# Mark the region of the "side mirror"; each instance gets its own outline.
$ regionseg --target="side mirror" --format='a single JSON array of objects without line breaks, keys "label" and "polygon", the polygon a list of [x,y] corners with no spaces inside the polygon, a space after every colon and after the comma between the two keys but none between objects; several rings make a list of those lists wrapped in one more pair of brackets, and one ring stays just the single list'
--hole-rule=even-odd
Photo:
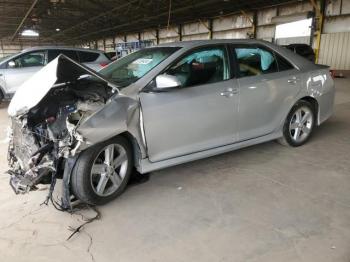
[{"label": "side mirror", "polygon": [[9,61],[8,63],[8,67],[11,68],[15,68],[16,67],[16,63],[13,61]]},{"label": "side mirror", "polygon": [[163,75],[158,75],[155,80],[156,84],[156,88],[160,90],[158,91],[165,90],[179,87],[182,85],[178,78],[177,77],[172,75],[162,74]]}]

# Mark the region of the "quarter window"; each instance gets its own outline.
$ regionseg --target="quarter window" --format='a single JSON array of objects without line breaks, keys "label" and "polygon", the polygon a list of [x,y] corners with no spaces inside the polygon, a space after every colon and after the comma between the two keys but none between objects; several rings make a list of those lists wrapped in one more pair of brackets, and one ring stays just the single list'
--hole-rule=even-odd
[{"label": "quarter window", "polygon": [[84,51],[78,51],[79,58],[81,63],[93,62],[99,57],[99,53],[90,52]]},{"label": "quarter window", "polygon": [[166,72],[166,73],[177,77],[182,84],[182,87],[187,87],[197,85],[201,85],[218,82],[229,79],[229,70],[226,52],[224,47],[208,47],[206,48],[198,49],[195,51],[190,53],[170,67]]},{"label": "quarter window", "polygon": [[25,54],[22,55],[13,60],[15,63],[15,68],[31,67],[40,66],[44,66],[45,64],[45,56],[46,52],[44,51],[35,51],[37,52],[32,52]]},{"label": "quarter window", "polygon": [[236,57],[238,64],[239,72],[241,77],[261,75],[264,74],[278,72],[276,60],[273,52],[263,49],[259,47],[239,47],[234,49]]},{"label": "quarter window", "polygon": [[284,71],[294,69],[294,66],[284,58],[281,56],[277,54],[275,55],[276,57],[279,71]]}]

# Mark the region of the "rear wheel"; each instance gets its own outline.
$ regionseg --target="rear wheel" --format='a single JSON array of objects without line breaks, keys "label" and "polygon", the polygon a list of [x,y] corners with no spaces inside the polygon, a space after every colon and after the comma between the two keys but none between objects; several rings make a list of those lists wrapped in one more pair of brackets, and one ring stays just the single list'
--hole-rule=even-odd
[{"label": "rear wheel", "polygon": [[74,195],[83,202],[94,205],[99,205],[104,204],[118,197],[125,189],[130,177],[133,166],[132,150],[129,141],[122,137],[117,137],[110,140],[92,147],[81,153],[73,170],[71,180],[72,190]]},{"label": "rear wheel", "polygon": [[295,147],[300,146],[306,143],[310,137],[314,128],[315,120],[315,114],[313,106],[309,102],[301,100],[296,103],[293,107],[286,119],[283,129],[283,137],[278,140],[281,144]]}]

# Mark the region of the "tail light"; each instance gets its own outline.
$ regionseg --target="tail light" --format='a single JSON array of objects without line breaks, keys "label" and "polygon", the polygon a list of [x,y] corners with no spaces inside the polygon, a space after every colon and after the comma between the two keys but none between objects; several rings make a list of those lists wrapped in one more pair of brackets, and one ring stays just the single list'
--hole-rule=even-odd
[{"label": "tail light", "polygon": [[101,62],[100,65],[101,67],[105,67],[110,63],[106,62]]}]

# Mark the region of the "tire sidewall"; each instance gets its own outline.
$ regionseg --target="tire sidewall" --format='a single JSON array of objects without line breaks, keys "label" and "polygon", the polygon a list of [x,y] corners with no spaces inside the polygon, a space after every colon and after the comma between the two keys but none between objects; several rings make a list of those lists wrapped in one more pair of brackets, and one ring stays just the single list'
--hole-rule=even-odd
[{"label": "tire sidewall", "polygon": [[[309,140],[312,135],[315,124],[316,118],[315,110],[311,103],[307,102],[309,101],[300,100],[293,106],[288,115],[285,122],[283,129],[283,134],[284,138],[289,145],[295,147],[296,147],[300,146],[304,144]],[[309,108],[312,113],[312,124],[310,132],[306,139],[300,142],[297,142],[293,140],[289,131],[289,126],[292,118],[294,114],[297,110],[301,108],[301,107],[305,107]]]},{"label": "tire sidewall", "polygon": [[[96,205],[101,205],[106,203],[114,199],[124,192],[125,189],[130,178],[133,167],[133,161],[132,148],[128,140],[123,137],[116,137],[109,140],[95,145],[80,153],[80,155],[74,168],[72,174],[72,190],[74,195],[81,200],[89,204]],[[128,159],[127,171],[123,180],[121,184],[117,190],[113,194],[103,197],[96,194],[92,187],[91,180],[91,170],[95,160],[100,153],[102,149],[111,144],[117,144],[121,146],[125,149]]]}]

